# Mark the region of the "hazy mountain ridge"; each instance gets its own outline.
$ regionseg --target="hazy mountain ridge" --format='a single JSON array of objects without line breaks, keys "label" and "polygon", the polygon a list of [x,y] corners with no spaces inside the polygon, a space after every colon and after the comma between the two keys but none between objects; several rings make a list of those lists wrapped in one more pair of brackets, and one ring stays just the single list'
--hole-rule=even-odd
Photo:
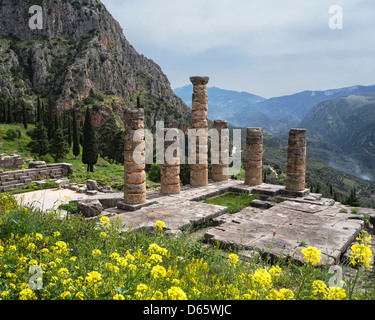
[{"label": "hazy mountain ridge", "polygon": [[[375,92],[375,85],[371,86],[358,86],[344,88],[334,89],[323,91],[304,91],[296,94],[266,99],[249,93],[232,91],[216,88],[208,88],[209,98],[209,108],[208,113],[212,120],[219,117],[229,116],[225,118],[230,124],[241,127],[263,127],[266,132],[270,133],[287,132],[293,127],[297,127],[315,105],[334,98],[351,94],[358,94],[371,92]],[[174,92],[182,98],[188,106],[191,99],[192,87],[186,85],[185,87],[174,89]],[[251,100],[247,103],[238,97],[245,96],[251,97],[259,98]],[[225,106],[230,107],[230,112],[224,109],[219,106]]]},{"label": "hazy mountain ridge", "polygon": [[321,103],[314,107],[300,124],[300,127],[306,128],[308,132],[308,138],[313,148],[317,148],[340,154],[358,161],[357,164],[351,163],[348,169],[354,171],[358,170],[357,167],[362,163],[366,165],[370,170],[367,174],[368,179],[375,179],[375,93],[366,93],[346,96],[332,99]]}]

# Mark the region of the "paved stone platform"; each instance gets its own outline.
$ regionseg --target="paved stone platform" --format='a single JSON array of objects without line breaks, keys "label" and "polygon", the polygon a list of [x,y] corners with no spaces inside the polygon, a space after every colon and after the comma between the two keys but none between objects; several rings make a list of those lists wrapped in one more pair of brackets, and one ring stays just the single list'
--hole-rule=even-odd
[{"label": "paved stone platform", "polygon": [[364,218],[360,216],[341,212],[342,207],[330,207],[306,203],[302,203],[291,201],[286,201],[269,209],[261,211],[248,208],[233,216],[225,215],[219,219],[220,226],[210,229],[205,235],[205,239],[210,242],[218,242],[224,247],[230,247],[242,250],[255,250],[274,257],[292,258],[297,262],[303,260],[302,249],[308,246],[317,247],[322,253],[322,264],[332,264],[338,261],[342,255],[356,238],[365,225]]},{"label": "paved stone platform", "polygon": [[156,203],[133,212],[125,212],[119,208],[109,209],[102,213],[104,215],[106,214],[111,216],[111,220],[121,216],[122,228],[122,232],[133,230],[149,232],[153,230],[156,222],[159,220],[164,222],[167,230],[179,230],[183,231],[190,228],[204,223],[222,215],[227,212],[227,208],[222,206],[210,205],[199,202],[186,200],[176,201],[176,198],[170,197],[164,197],[158,199]]},{"label": "paved stone platform", "polygon": [[[185,230],[191,227],[200,225],[212,219],[216,227],[210,227],[203,233],[205,239],[209,242],[219,242],[224,248],[232,247],[247,252],[255,251],[275,257],[293,258],[295,262],[302,261],[303,257],[301,250],[308,246],[317,247],[322,253],[322,264],[332,264],[337,262],[350,246],[358,235],[364,229],[365,221],[364,215],[352,214],[350,209],[330,199],[324,199],[322,195],[303,191],[298,195],[284,193],[285,187],[265,184],[254,187],[245,186],[242,181],[230,180],[222,182],[212,182],[206,187],[198,187],[186,186],[181,188],[181,193],[177,195],[165,195],[155,192],[149,194],[147,206],[127,208],[119,206],[105,210],[102,214],[114,219],[120,215],[123,226],[122,231],[137,230],[152,231],[156,222],[160,220],[164,222],[167,230]],[[203,203],[207,199],[230,192],[254,194],[258,194],[261,200],[255,201],[252,207],[246,208],[240,212],[232,215],[227,213],[227,208]],[[375,216],[375,209],[363,209],[367,215]],[[344,208],[348,209],[347,213],[342,212]]]}]

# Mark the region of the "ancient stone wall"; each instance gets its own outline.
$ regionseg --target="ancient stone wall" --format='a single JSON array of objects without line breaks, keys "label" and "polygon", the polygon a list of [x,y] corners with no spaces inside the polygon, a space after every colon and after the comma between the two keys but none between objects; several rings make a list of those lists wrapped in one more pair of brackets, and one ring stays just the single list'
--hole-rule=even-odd
[{"label": "ancient stone wall", "polygon": [[63,163],[61,164],[52,164],[48,165],[44,164],[37,165],[32,168],[21,170],[5,172],[0,174],[0,190],[3,192],[7,192],[20,189],[23,189],[27,187],[29,183],[42,179],[47,179],[56,180],[62,178],[62,176],[73,172],[72,165],[70,164]]},{"label": "ancient stone wall", "polygon": [[21,169],[23,166],[24,162],[20,156],[18,155],[6,156],[0,155],[0,168],[7,169]]}]

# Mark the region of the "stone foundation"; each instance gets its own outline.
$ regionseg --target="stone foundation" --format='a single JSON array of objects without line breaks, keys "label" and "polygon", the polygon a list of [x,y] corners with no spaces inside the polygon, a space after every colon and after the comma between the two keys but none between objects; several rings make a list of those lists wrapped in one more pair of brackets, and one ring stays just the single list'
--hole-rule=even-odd
[{"label": "stone foundation", "polygon": [[62,178],[63,175],[69,174],[73,172],[72,165],[70,164],[63,163],[61,164],[52,164],[48,165],[44,164],[41,164],[30,169],[26,169],[22,170],[5,172],[0,174],[0,190],[3,192],[7,192],[26,188],[29,184],[38,180],[44,179],[48,179],[55,180]]},{"label": "stone foundation", "polygon": [[22,159],[19,155],[5,156],[1,155],[0,158],[0,168],[7,169],[22,169],[24,162]]}]

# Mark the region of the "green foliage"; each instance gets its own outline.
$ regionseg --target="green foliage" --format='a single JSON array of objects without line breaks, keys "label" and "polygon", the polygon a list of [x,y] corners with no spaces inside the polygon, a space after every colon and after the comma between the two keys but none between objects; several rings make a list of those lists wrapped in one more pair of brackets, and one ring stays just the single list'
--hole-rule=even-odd
[{"label": "green foliage", "polygon": [[15,141],[13,140],[17,139],[18,135],[17,131],[11,128],[6,131],[5,139],[12,141]]},{"label": "green foliage", "polygon": [[96,131],[93,125],[91,117],[91,113],[89,108],[87,108],[86,113],[85,121],[83,129],[83,143],[82,162],[87,165],[87,172],[93,172],[94,166],[98,160],[98,144],[96,135]]},{"label": "green foliage", "polygon": [[239,212],[245,208],[250,206],[254,199],[255,200],[260,198],[256,195],[251,195],[251,196],[245,193],[239,194],[235,194],[231,193],[225,195],[216,197],[205,201],[204,203],[222,206],[228,207],[228,209],[227,213],[232,214]]},{"label": "green foliage", "polygon": [[155,183],[160,183],[161,181],[161,165],[157,164],[152,164],[150,169],[147,173],[148,180],[149,180]]}]

